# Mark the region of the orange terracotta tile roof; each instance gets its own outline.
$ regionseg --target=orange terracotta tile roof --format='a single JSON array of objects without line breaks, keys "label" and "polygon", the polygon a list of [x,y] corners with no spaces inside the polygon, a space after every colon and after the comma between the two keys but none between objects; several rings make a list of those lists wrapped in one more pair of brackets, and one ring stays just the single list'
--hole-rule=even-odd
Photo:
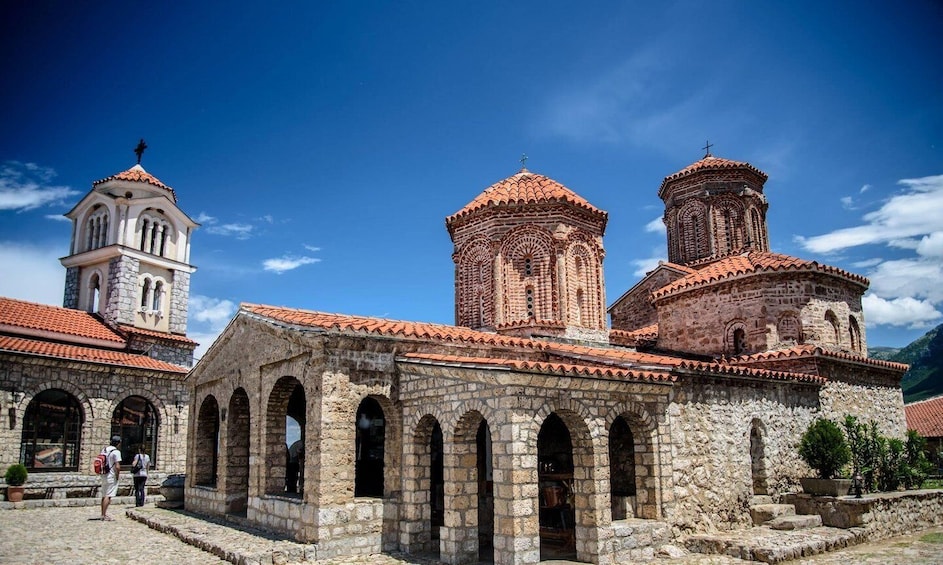
[{"label": "orange terracotta tile roof", "polygon": [[119,324],[118,326],[121,331],[128,335],[139,335],[157,338],[195,346],[199,345],[199,344],[186,336],[182,335],[156,331],[143,328],[139,328],[125,324]]},{"label": "orange terracotta tile roof", "polygon": [[654,381],[672,382],[676,380],[675,376],[663,371],[635,370],[609,366],[596,366],[581,364],[519,360],[502,358],[480,357],[473,357],[420,353],[408,353],[399,357],[409,360],[459,365],[500,367],[504,367],[521,372],[533,372],[566,376],[613,378],[625,380]]},{"label": "orange terracotta tile roof", "polygon": [[70,337],[103,341],[118,346],[124,346],[125,340],[106,325],[98,318],[84,311],[23,301],[0,296],[0,330],[8,333],[45,332],[63,335],[64,340]]},{"label": "orange terracotta tile roof", "polygon": [[932,398],[904,405],[907,425],[908,429],[916,430],[922,436],[928,438],[938,438],[943,437],[943,396],[938,396]]},{"label": "orange terracotta tile roof", "polygon": [[825,357],[847,361],[851,361],[876,367],[898,371],[902,373],[908,371],[909,365],[879,359],[869,358],[858,355],[840,351],[835,351],[811,344],[802,344],[788,348],[768,351],[750,355],[731,358],[729,362],[737,364],[746,364],[771,360],[783,360],[813,357]]},{"label": "orange terracotta tile roof", "polygon": [[127,170],[94,182],[92,186],[96,186],[102,183],[114,180],[119,180],[135,182],[143,182],[168,191],[175,197],[175,193],[173,189],[159,180],[154,176],[146,171],[139,163]]},{"label": "orange terracotta tile roof", "polygon": [[611,343],[620,345],[633,346],[650,343],[657,341],[658,335],[658,324],[657,323],[637,329],[629,331],[616,329],[611,329],[609,334]]},{"label": "orange terracotta tile roof", "polygon": [[17,337],[5,336],[0,336],[0,351],[65,360],[152,370],[185,374],[188,369],[142,355],[90,347],[63,344]]},{"label": "orange terracotta tile roof", "polygon": [[708,154],[707,156],[689,165],[675,173],[665,177],[659,190],[659,195],[667,184],[684,177],[703,171],[720,170],[745,169],[761,177],[764,182],[768,179],[768,175],[751,164],[712,156]]},{"label": "orange terracotta tile roof", "polygon": [[520,172],[496,183],[486,189],[473,200],[457,212],[446,219],[447,226],[474,212],[488,207],[513,204],[524,204],[544,202],[561,202],[571,204],[606,218],[608,213],[595,207],[583,198],[553,179],[522,169]]},{"label": "orange terracotta tile roof", "polygon": [[867,288],[869,281],[866,277],[835,267],[778,253],[753,251],[748,253],[726,257],[699,268],[692,274],[687,275],[653,292],[651,297],[658,299],[679,292],[706,286],[729,279],[755,274],[793,271],[814,271],[844,278]]},{"label": "orange terracotta tile roof", "polygon": [[243,303],[239,312],[296,327],[320,328],[324,330],[434,341],[450,345],[479,345],[518,350],[522,353],[538,353],[548,359],[537,361],[527,361],[517,358],[479,357],[492,364],[526,367],[535,371],[538,363],[544,363],[548,371],[561,367],[591,367],[595,370],[625,370],[636,373],[645,372],[663,372],[673,370],[688,370],[723,376],[810,382],[824,382],[819,376],[739,366],[715,362],[698,362],[662,354],[650,353],[621,348],[594,347],[534,339],[520,338],[472,330],[467,328],[437,324],[393,320],[334,314],[290,308]]}]

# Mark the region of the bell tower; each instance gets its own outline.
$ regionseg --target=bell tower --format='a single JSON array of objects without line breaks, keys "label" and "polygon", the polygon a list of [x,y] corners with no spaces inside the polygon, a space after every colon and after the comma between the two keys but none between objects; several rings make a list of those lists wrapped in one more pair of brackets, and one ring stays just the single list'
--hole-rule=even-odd
[{"label": "bell tower", "polygon": [[705,157],[676,173],[665,178],[658,193],[665,204],[664,222],[667,228],[669,261],[680,265],[693,266],[728,256],[751,251],[769,251],[766,213],[768,206],[763,190],[767,175],[750,164],[714,157],[708,152]]},{"label": "bell tower", "polygon": [[190,239],[197,224],[178,207],[174,190],[149,173],[140,165],[143,141],[137,149],[139,162],[127,170],[94,182],[91,189],[66,216],[72,221],[72,235],[69,255],[60,260],[67,271],[63,306],[100,315],[105,321],[120,331],[162,342],[173,350],[176,344],[189,351],[190,361],[185,364],[186,351],[170,351],[163,354],[150,343],[151,356],[183,365],[192,364],[193,342],[186,338],[190,277],[196,268],[190,264]]}]

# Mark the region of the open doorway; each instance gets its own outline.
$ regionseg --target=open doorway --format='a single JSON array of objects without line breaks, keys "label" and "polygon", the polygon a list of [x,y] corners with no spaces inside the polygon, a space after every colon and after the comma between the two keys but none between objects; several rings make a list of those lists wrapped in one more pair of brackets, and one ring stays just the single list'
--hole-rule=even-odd
[{"label": "open doorway", "polygon": [[555,414],[550,414],[543,424],[538,435],[538,475],[540,554],[541,560],[576,558],[575,515],[573,496],[574,465],[571,435],[565,423]]}]

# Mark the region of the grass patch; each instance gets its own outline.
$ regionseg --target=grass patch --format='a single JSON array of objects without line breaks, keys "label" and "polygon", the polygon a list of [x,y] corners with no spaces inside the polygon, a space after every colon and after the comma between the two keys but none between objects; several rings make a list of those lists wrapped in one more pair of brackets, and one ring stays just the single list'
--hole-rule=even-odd
[{"label": "grass patch", "polygon": [[918,539],[922,542],[926,543],[939,544],[943,544],[943,532],[932,532],[923,535]]},{"label": "grass patch", "polygon": [[924,481],[920,488],[927,489],[943,489],[943,479],[929,479]]}]

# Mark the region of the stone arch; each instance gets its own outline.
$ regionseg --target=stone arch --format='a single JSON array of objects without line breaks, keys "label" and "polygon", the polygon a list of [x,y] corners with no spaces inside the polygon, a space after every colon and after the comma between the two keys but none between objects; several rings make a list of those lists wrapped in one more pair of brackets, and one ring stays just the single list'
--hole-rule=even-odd
[{"label": "stone arch", "polygon": [[27,399],[23,417],[19,448],[20,461],[32,472],[72,470],[77,472],[80,468],[82,441],[82,430],[85,418],[82,405],[77,397],[64,389],[56,387],[47,387]]},{"label": "stone arch", "polygon": [[441,516],[435,516],[436,499],[438,494],[433,492],[438,482],[443,488],[441,501],[444,507],[444,482],[442,472],[443,443],[442,430],[439,419],[426,411],[414,426],[410,426],[413,431],[404,446],[407,465],[404,480],[404,524],[409,524],[403,528],[405,549],[410,553],[439,551]]},{"label": "stone arch", "polygon": [[731,196],[718,198],[713,204],[712,212],[715,237],[716,255],[729,255],[739,251],[745,246],[745,214],[743,202]]},{"label": "stone arch", "polygon": [[262,443],[264,447],[261,483],[265,494],[282,494],[286,492],[287,485],[286,481],[289,456],[287,441],[287,431],[286,418],[291,417],[297,421],[300,428],[301,440],[304,440],[306,428],[307,396],[302,383],[295,377],[290,375],[279,378],[272,387],[267,399]]},{"label": "stone arch", "polygon": [[749,452],[751,464],[751,469],[752,491],[754,495],[765,495],[769,494],[768,475],[768,463],[766,453],[766,428],[763,422],[758,418],[753,418],[750,425],[749,436]]},{"label": "stone arch", "polygon": [[[661,515],[661,501],[660,464],[657,423],[655,419],[642,403],[628,402],[619,405],[607,415],[606,422],[610,438],[610,481],[619,482],[613,480],[617,465],[612,460],[615,449],[628,450],[628,444],[613,445],[613,430],[621,418],[630,433],[626,440],[631,439],[631,460],[623,458],[623,467],[631,466],[634,477],[634,485],[620,484],[618,493],[615,487],[611,489],[611,505],[613,509],[613,519],[620,515],[649,519],[659,519]],[[628,454],[623,451],[616,456],[628,457]],[[633,490],[635,494],[621,494]]]},{"label": "stone arch", "polygon": [[82,251],[88,251],[100,248],[109,244],[109,236],[111,225],[111,211],[108,206],[100,203],[94,205],[86,212],[81,224],[80,229],[79,241],[81,242]]},{"label": "stone arch", "polygon": [[863,351],[862,342],[862,333],[857,320],[853,315],[849,315],[848,332],[849,334],[850,348],[853,352],[860,353]]},{"label": "stone arch", "polygon": [[[533,225],[524,225],[509,231],[502,240],[501,248],[504,304],[504,323],[510,323],[531,320],[556,320],[555,297],[555,255],[552,235],[547,230]],[[529,304],[528,297],[533,300]]]},{"label": "stone arch", "polygon": [[601,262],[598,251],[594,243],[583,237],[576,236],[568,243],[565,254],[565,262],[567,286],[567,308],[566,317],[568,323],[583,327],[598,328],[604,326],[602,313],[604,309],[601,300]]},{"label": "stone arch", "polygon": [[103,293],[107,280],[100,269],[94,268],[83,274],[85,281],[81,288],[85,288],[84,296],[80,296],[80,308],[89,313],[99,313],[101,310]]},{"label": "stone arch", "polygon": [[841,333],[840,324],[837,316],[833,310],[829,309],[825,312],[824,318],[826,322],[828,332],[827,339],[831,342],[829,344],[839,348],[841,344]]},{"label": "stone arch", "polygon": [[220,424],[220,413],[217,399],[211,393],[202,398],[197,414],[195,446],[192,451],[194,455],[194,475],[192,484],[201,486],[216,487],[218,476],[218,436]]},{"label": "stone arch", "polygon": [[[597,451],[593,438],[600,437],[598,428],[583,405],[566,398],[556,407],[544,406],[534,419],[540,424],[537,439],[539,507],[538,511],[539,537],[544,548],[554,543],[562,544],[561,557],[568,555],[580,561],[594,562],[598,555],[598,538],[599,512],[596,489]],[[563,428],[569,434],[569,446],[562,432]],[[565,497],[565,503],[561,510],[560,497]],[[567,460],[567,449],[572,459]],[[573,552],[566,551],[569,546]]]},{"label": "stone arch", "polygon": [[245,516],[248,506],[250,469],[249,465],[250,443],[251,406],[247,391],[241,386],[233,391],[229,398],[227,416],[225,424],[226,430],[225,485],[225,513]]},{"label": "stone arch", "polygon": [[379,400],[384,397],[376,395],[368,395],[361,399],[356,412],[353,424],[355,429],[355,474],[354,497],[383,497],[393,485],[388,482],[384,469],[390,469],[390,443],[393,438],[388,425],[388,416],[394,412],[389,405],[385,406]]},{"label": "stone arch", "polygon": [[160,442],[161,424],[161,414],[152,400],[155,395],[130,394],[118,395],[113,407],[109,436],[121,436],[121,464],[129,466],[138,450],[138,446],[144,445],[145,453],[149,455],[155,465],[160,464],[159,449],[163,447]]},{"label": "stone arch", "polygon": [[142,251],[164,257],[174,257],[173,251],[176,241],[176,231],[174,222],[161,211],[153,208],[148,208],[139,215],[135,228],[137,248]]},{"label": "stone arch", "polygon": [[487,238],[480,236],[468,242],[460,252],[457,261],[457,280],[459,285],[456,290],[457,316],[457,325],[474,328],[494,327],[494,252],[492,244]]},{"label": "stone arch", "polygon": [[724,351],[727,355],[734,356],[744,355],[750,352],[747,329],[745,321],[741,319],[736,319],[727,323],[725,330],[724,347]]}]

